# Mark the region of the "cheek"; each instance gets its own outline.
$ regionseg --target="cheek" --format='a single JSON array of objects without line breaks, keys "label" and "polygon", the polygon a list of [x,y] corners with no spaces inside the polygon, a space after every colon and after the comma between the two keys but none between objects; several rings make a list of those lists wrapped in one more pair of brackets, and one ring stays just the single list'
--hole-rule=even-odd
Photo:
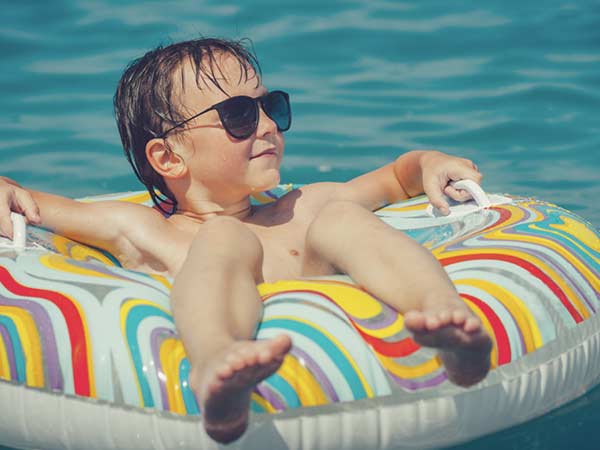
[{"label": "cheek", "polygon": [[214,142],[206,142],[206,144],[200,151],[202,155],[198,160],[199,170],[201,170],[205,177],[210,179],[239,176],[240,173],[244,171],[248,164],[248,157],[246,156],[249,152],[248,146],[243,143],[232,142],[228,140],[221,139]]}]

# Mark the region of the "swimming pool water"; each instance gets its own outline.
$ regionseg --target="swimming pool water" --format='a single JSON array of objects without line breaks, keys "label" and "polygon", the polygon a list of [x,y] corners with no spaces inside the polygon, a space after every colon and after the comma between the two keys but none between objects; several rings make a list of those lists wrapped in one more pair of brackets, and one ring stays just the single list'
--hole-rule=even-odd
[{"label": "swimming pool water", "polygon": [[[484,174],[484,187],[489,191],[535,196],[565,206],[600,226],[600,5],[597,1],[416,1],[325,1],[279,2],[274,0],[228,1],[162,1],[56,0],[52,2],[19,2],[2,8],[0,76],[0,173],[32,187],[74,197],[141,188],[123,157],[112,113],[112,97],[118,78],[128,62],[158,44],[204,35],[251,38],[262,66],[266,86],[290,91],[295,119],[288,135],[282,179],[302,183],[324,180],[342,181],[384,164],[410,148],[432,148],[473,159]],[[579,448],[597,448],[590,440],[578,437],[592,434],[600,418],[599,392],[594,391],[576,403],[532,423],[459,447],[471,450],[493,448],[564,448],[575,439]]]}]

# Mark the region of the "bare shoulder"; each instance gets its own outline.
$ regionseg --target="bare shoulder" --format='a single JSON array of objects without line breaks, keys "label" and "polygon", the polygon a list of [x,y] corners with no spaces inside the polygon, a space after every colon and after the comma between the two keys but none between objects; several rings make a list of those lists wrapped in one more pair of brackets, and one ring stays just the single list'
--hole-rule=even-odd
[{"label": "bare shoulder", "polygon": [[308,214],[314,214],[319,211],[322,207],[334,198],[341,187],[344,183],[328,182],[321,182],[304,185],[288,193],[279,200],[281,207],[288,208],[293,207],[296,212],[305,212]]},{"label": "bare shoulder", "polygon": [[105,228],[105,230],[99,230],[97,235],[105,242],[99,242],[100,246],[110,251],[123,263],[122,258],[128,259],[139,253],[144,253],[151,249],[153,245],[161,236],[168,235],[171,226],[166,218],[160,212],[153,208],[144,205],[119,201],[103,201],[89,204],[89,208],[97,213],[90,216],[100,218],[104,217],[108,219],[103,223],[97,223],[96,228]]},{"label": "bare shoulder", "polygon": [[118,227],[122,233],[129,229],[134,228],[146,227],[148,225],[152,226],[166,221],[163,215],[155,209],[144,205],[121,201],[109,200],[89,203],[87,207],[90,211],[97,212],[96,217],[110,217],[109,225]]}]

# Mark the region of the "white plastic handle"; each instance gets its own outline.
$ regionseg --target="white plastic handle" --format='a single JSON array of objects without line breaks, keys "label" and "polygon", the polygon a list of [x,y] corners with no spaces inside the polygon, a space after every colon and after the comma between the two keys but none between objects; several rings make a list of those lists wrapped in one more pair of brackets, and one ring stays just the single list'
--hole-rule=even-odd
[{"label": "white plastic handle", "polygon": [[16,249],[21,249],[25,248],[26,242],[26,224],[25,217],[17,213],[11,212],[11,218],[13,225],[13,247]]},{"label": "white plastic handle", "polygon": [[461,179],[463,180],[454,181],[449,184],[456,189],[463,190],[468,192],[479,207],[484,208],[491,206],[491,203],[487,195],[483,190],[480,185],[472,180],[468,179]]}]

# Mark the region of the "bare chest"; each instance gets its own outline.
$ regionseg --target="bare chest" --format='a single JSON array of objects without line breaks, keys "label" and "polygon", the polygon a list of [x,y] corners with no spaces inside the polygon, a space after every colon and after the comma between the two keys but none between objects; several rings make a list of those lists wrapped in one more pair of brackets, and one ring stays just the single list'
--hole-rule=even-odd
[{"label": "bare chest", "polygon": [[263,227],[249,226],[259,239],[263,248],[263,276],[265,281],[270,282],[280,279],[298,278],[302,275],[302,271],[305,252],[306,227],[301,224],[293,222],[290,222],[285,224],[274,227]]}]

